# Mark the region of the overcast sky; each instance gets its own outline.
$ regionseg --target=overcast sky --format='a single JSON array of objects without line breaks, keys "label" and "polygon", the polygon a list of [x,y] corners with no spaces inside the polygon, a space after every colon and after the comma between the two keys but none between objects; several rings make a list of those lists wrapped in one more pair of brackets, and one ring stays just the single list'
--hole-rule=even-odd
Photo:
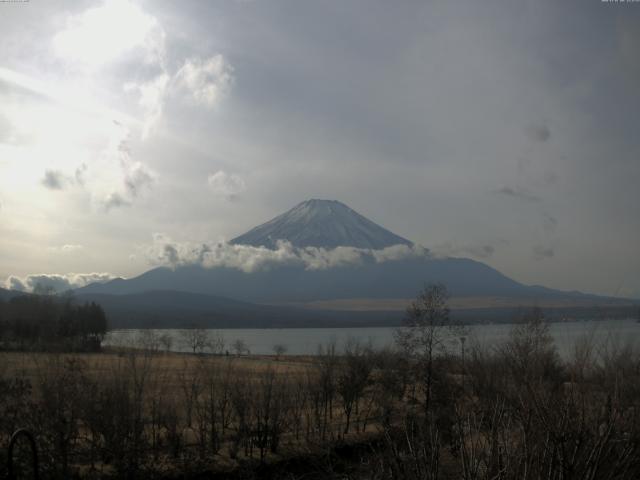
[{"label": "overcast sky", "polygon": [[338,199],[390,230],[440,254],[475,258],[526,284],[640,298],[640,3],[608,3],[597,0],[392,2],[384,1],[79,1],[69,2],[33,0],[26,3],[0,3],[0,281],[12,275],[101,273],[129,277],[151,268],[145,250],[160,235],[178,242],[207,242],[229,239],[309,198]]}]

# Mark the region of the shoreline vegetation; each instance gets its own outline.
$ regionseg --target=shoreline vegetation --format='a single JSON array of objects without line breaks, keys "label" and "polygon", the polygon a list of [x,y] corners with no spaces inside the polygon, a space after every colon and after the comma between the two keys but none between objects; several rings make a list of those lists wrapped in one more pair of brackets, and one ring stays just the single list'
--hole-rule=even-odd
[{"label": "shoreline vegetation", "polygon": [[[465,328],[450,319],[446,289],[439,284],[426,287],[408,309],[403,327],[397,330],[394,348],[377,350],[353,339],[339,350],[334,342],[318,346],[316,355],[288,355],[286,345],[274,345],[273,355],[250,355],[241,340],[230,345],[203,329],[186,329],[180,340],[190,352],[170,353],[172,339],[153,334],[141,335],[135,348],[106,348],[99,351],[62,351],[61,346],[76,348],[76,343],[55,343],[51,350],[0,351],[0,455],[5,459],[10,433],[21,427],[34,433],[39,451],[41,478],[133,478],[414,479],[636,479],[640,474],[640,352],[636,345],[585,336],[576,341],[569,358],[560,358],[541,309],[530,310],[522,323],[514,325],[505,341],[489,347],[468,342]],[[28,449],[20,442],[15,456],[20,473],[29,478]],[[444,349],[452,341],[458,341],[459,350]],[[0,465],[0,477],[6,476],[5,465]]]},{"label": "shoreline vegetation", "polygon": [[32,294],[16,296],[6,301],[0,301],[0,350],[64,351],[74,351],[79,352],[100,351],[102,342],[108,330],[108,320],[103,308],[95,302],[86,302],[78,304],[72,294],[55,295],[51,290],[41,289]]}]

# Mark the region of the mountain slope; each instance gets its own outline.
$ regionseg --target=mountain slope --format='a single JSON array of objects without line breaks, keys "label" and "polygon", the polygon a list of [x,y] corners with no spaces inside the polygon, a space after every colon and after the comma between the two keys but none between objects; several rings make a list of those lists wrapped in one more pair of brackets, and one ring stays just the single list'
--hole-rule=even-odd
[{"label": "mountain slope", "polygon": [[15,296],[15,292],[14,292],[11,290],[0,288],[0,300],[4,301],[8,300],[14,296]]},{"label": "mountain slope", "polygon": [[286,240],[296,247],[313,247],[334,248],[340,246],[347,246],[368,249],[382,249],[389,246],[399,244],[411,245],[411,242],[387,230],[359,214],[344,204],[337,201],[312,199],[301,203],[290,210],[257,227],[233,239],[230,243],[275,248],[277,240]]},{"label": "mountain slope", "polygon": [[472,260],[456,258],[438,259],[424,257],[378,263],[371,261],[363,264],[322,270],[306,270],[300,267],[275,267],[267,270],[250,273],[231,268],[215,268],[209,269],[199,266],[187,266],[174,269],[160,267],[128,280],[119,279],[103,284],[92,284],[77,291],[81,293],[98,293],[121,294],[139,293],[151,290],[180,290],[209,295],[218,295],[249,302],[262,303],[303,302],[318,300],[353,298],[413,298],[425,283],[443,282],[454,296],[482,295],[487,296],[546,296],[552,293],[525,286],[508,278],[489,266]]}]

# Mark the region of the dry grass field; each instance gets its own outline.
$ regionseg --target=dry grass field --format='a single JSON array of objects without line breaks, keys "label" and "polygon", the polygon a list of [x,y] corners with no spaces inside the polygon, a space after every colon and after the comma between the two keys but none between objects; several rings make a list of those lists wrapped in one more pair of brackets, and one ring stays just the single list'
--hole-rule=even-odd
[{"label": "dry grass field", "polygon": [[436,354],[440,330],[421,328],[405,332],[411,335],[398,351],[375,351],[354,343],[341,353],[327,345],[314,356],[247,356],[162,353],[157,351],[125,349],[91,353],[0,352],[0,453],[4,456],[10,434],[17,428],[26,427],[36,435],[43,478],[153,478],[392,479],[475,480],[592,479],[633,480],[640,477],[640,352],[631,345],[597,351],[588,340],[576,343],[572,358],[560,360],[546,324],[535,316],[528,322],[514,328],[507,341],[492,348],[470,347],[463,358],[452,354]]},{"label": "dry grass field", "polygon": [[[54,464],[46,465],[48,475],[64,477],[72,472],[118,478],[132,471],[139,475],[176,475],[184,471],[234,471],[247,462],[274,463],[301,455],[322,454],[334,441],[357,443],[379,429],[373,419],[377,414],[371,394],[365,399],[364,385],[349,402],[358,403],[346,429],[344,406],[339,400],[338,357],[332,354],[324,364],[315,357],[293,356],[266,356],[204,355],[150,352],[132,349],[92,353],[0,352],[0,387],[6,395],[0,399],[0,413],[11,412],[0,430],[0,446],[5,445],[12,430],[25,427],[36,434],[44,458],[58,458]],[[60,441],[69,442],[63,450]]]},{"label": "dry grass field", "polygon": [[172,352],[149,355],[130,349],[107,349],[100,353],[58,353],[36,352],[0,352],[0,372],[5,375],[18,375],[34,380],[40,375],[44,368],[70,361],[82,362],[89,377],[99,378],[130,366],[131,356],[139,360],[147,358],[153,373],[162,372],[170,378],[176,378],[181,373],[203,367],[220,367],[232,364],[235,369],[243,374],[257,374],[270,369],[280,375],[299,375],[308,371],[313,361],[312,356],[283,356],[279,359],[270,355],[261,356],[257,355],[230,356],[214,355],[196,355]]}]

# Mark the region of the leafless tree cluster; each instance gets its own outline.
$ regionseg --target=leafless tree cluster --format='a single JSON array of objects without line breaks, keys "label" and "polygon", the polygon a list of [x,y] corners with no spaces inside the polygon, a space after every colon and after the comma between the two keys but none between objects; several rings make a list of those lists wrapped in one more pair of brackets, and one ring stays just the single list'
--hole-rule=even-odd
[{"label": "leafless tree cluster", "polygon": [[379,396],[373,395],[372,369],[374,352],[352,341],[344,356],[339,355],[333,345],[323,348],[316,361],[290,368],[281,360],[266,364],[232,356],[163,354],[156,335],[144,334],[138,340],[145,350],[130,350],[120,354],[81,355],[75,354],[14,354],[22,366],[0,369],[0,449],[6,448],[11,433],[21,426],[35,432],[41,453],[41,470],[49,478],[70,478],[74,476],[141,478],[173,472],[194,472],[208,470],[218,462],[264,461],[270,456],[275,457],[324,448],[354,430],[363,431],[377,416]]},{"label": "leafless tree cluster", "polygon": [[[640,396],[640,357],[634,347],[610,340],[598,343],[588,336],[576,343],[573,358],[561,362],[540,309],[533,309],[520,325],[515,326],[507,341],[490,349],[473,346],[466,362],[445,353],[432,359],[424,348],[413,355],[415,381],[424,383],[419,410],[408,408],[395,424],[385,429],[383,446],[378,449],[378,461],[373,478],[462,478],[466,480],[513,479],[632,479],[640,477]],[[412,324],[413,333],[404,332],[404,336],[417,336],[419,346],[432,345],[430,333],[417,331],[430,329],[431,323]],[[437,311],[441,306],[439,294],[426,299]]]},{"label": "leafless tree cluster", "polygon": [[[409,311],[406,325],[397,335],[399,349],[377,350],[352,340],[339,352],[334,344],[321,346],[315,356],[294,361],[279,351],[272,360],[236,355],[200,355],[201,332],[190,331],[183,339],[191,354],[165,354],[161,334],[145,334],[138,340],[146,349],[115,354],[13,354],[12,361],[0,362],[0,455],[4,455],[10,433],[20,426],[35,432],[41,453],[41,469],[45,478],[143,478],[180,476],[250,463],[272,462],[302,454],[314,459],[338,445],[355,444],[362,447],[349,470],[336,473],[335,455],[328,455],[319,467],[330,478],[419,479],[640,479],[640,357],[635,349],[613,339],[603,342],[587,337],[576,343],[572,359],[560,360],[541,312],[534,309],[503,343],[486,348],[470,343],[462,356],[463,332],[449,321],[446,305],[446,291],[440,286],[427,287]],[[238,355],[246,346],[238,345]]]}]

